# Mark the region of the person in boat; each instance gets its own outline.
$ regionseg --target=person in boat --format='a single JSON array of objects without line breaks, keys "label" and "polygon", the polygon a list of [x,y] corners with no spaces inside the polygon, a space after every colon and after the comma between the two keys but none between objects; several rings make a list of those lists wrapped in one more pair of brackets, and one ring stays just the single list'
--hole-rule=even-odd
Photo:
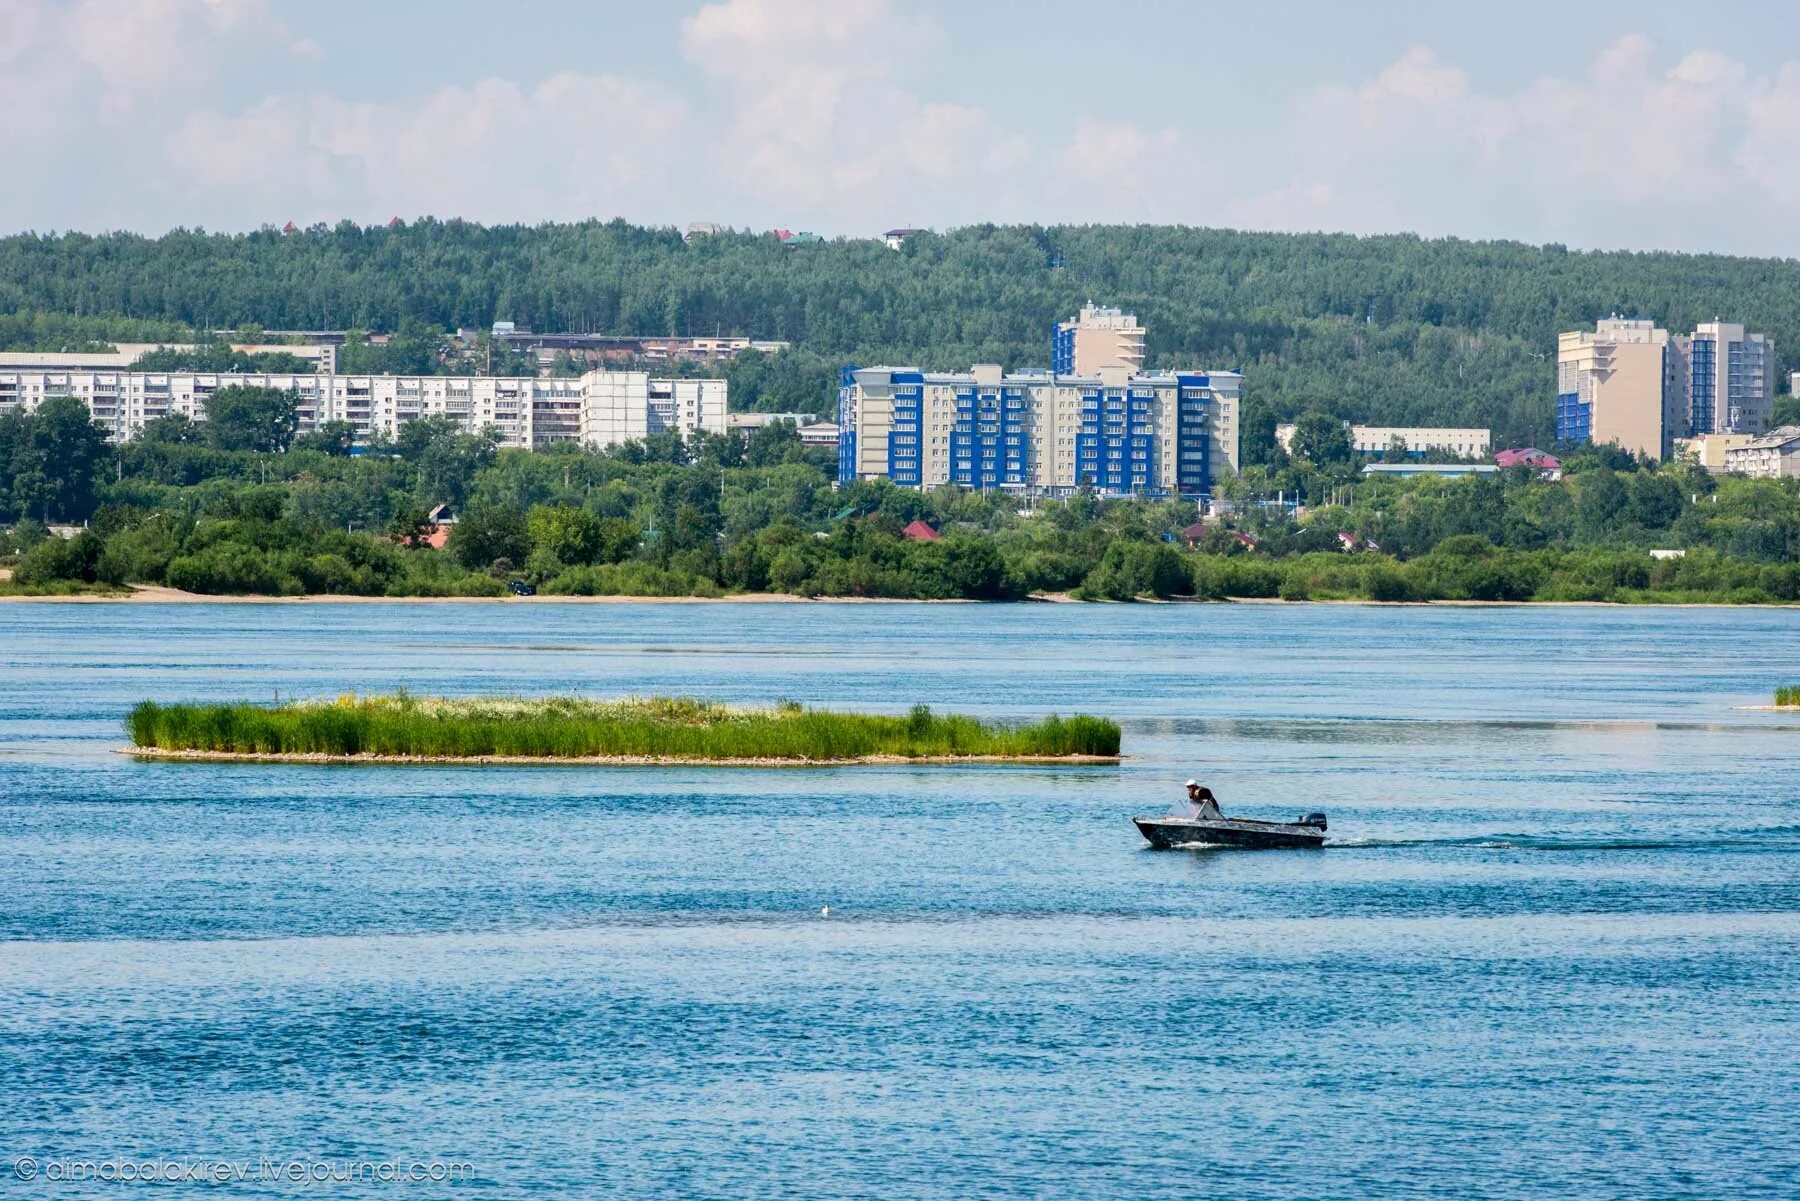
[{"label": "person in boat", "polygon": [[1186,785],[1188,800],[1193,809],[1192,817],[1196,819],[1207,818],[1221,818],[1222,814],[1215,797],[1208,788],[1201,785],[1194,779],[1190,779]]}]

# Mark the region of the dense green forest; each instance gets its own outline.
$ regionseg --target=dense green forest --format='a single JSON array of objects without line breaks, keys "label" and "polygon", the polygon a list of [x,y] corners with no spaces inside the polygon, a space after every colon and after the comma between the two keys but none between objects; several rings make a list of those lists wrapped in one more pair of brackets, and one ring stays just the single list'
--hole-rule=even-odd
[{"label": "dense green forest", "polygon": [[91,341],[168,339],[179,327],[214,328],[444,330],[508,319],[534,329],[649,335],[742,334],[793,341],[813,404],[828,403],[838,362],[896,362],[950,370],[978,361],[1044,366],[1051,326],[1089,300],[1121,305],[1144,319],[1152,365],[1242,369],[1246,374],[1245,461],[1259,463],[1270,455],[1273,423],[1313,408],[1369,423],[1490,425],[1499,446],[1551,441],[1554,335],[1613,312],[1653,318],[1677,330],[1720,316],[1772,335],[1783,367],[1800,366],[1800,262],[1656,253],[1576,253],[1561,247],[1396,236],[1288,235],[1156,226],[973,227],[911,239],[898,254],[867,238],[785,248],[771,236],[730,233],[684,242],[677,232],[616,222],[492,227],[427,219],[390,227],[318,226],[291,234],[21,235],[0,240],[0,345],[54,347]]},{"label": "dense green forest", "polygon": [[[43,593],[157,583],[199,593],[503,596],[527,585],[545,593],[698,596],[770,591],[820,596],[1004,599],[1064,592],[1086,599],[1183,596],[1401,600],[1800,601],[1800,481],[1716,477],[1685,465],[1644,466],[1616,448],[1599,447],[1570,458],[1559,481],[1521,467],[1486,478],[1365,479],[1356,458],[1321,435],[1301,444],[1302,457],[1249,469],[1222,489],[1233,513],[1200,526],[1191,503],[1075,497],[1047,502],[946,488],[923,494],[880,481],[833,487],[834,452],[800,445],[794,427],[781,422],[749,436],[658,437],[598,452],[567,443],[541,452],[499,451],[491,434],[468,434],[442,417],[408,423],[397,440],[355,449],[346,426],[298,434],[292,395],[260,388],[223,388],[208,398],[205,422],[166,417],[123,446],[110,445],[77,399],[52,398],[32,413],[0,414],[0,553],[14,572],[0,589]],[[431,508],[454,505],[460,516],[442,549],[432,548]],[[70,539],[49,535],[46,522],[89,523]],[[924,519],[942,538],[909,540],[903,530]],[[1304,500],[1299,519],[1267,496]]]}]

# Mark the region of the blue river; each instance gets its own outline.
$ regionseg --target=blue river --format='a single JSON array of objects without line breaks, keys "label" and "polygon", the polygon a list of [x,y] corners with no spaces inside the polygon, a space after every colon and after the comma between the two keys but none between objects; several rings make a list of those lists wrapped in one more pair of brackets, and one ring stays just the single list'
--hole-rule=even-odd
[{"label": "blue river", "polygon": [[[819,604],[131,604],[0,604],[0,1191],[49,1197],[127,1196],[130,1185],[70,1178],[72,1161],[457,1161],[472,1181],[323,1186],[254,1179],[203,1187],[220,1195],[790,1198],[1794,1198],[1800,1165],[1800,715],[1751,710],[1800,677],[1800,614],[1753,609]],[[1121,719],[1128,758],[1120,767],[597,768],[346,767],[138,763],[120,755],[122,717],[135,700],[323,696],[405,687],[419,693],[659,693],[895,710],[917,702],[999,718],[1084,710]],[[1170,809],[1189,775],[1211,785],[1229,813],[1280,818],[1326,810],[1333,839],[1323,851],[1151,852],[1128,818]]]}]

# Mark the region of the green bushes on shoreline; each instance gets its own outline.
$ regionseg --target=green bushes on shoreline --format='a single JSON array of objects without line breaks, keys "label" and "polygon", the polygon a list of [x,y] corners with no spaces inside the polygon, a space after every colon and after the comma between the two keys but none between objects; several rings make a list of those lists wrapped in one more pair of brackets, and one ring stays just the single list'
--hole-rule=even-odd
[{"label": "green bushes on shoreline", "polygon": [[1775,705],[1783,707],[1793,707],[1800,706],[1800,685],[1779,686],[1775,691]]},{"label": "green bushes on shoreline", "polygon": [[125,727],[137,748],[227,754],[474,758],[487,757],[820,761],[883,758],[919,759],[985,756],[1015,758],[1113,757],[1119,753],[1120,729],[1110,720],[1083,715],[1008,726],[957,715],[938,715],[922,704],[901,716],[809,710],[790,703],[768,709],[731,707],[689,698],[636,698],[602,703],[567,697],[450,700],[400,694],[265,706],[240,703],[163,705],[145,700],[131,711]]},{"label": "green bushes on shoreline", "polygon": [[[55,397],[31,413],[0,414],[0,566],[16,564],[7,592],[85,591],[143,583],[211,595],[509,596],[513,588],[548,595],[702,597],[767,592],[816,597],[1000,600],[1066,593],[1083,600],[1275,598],[1290,600],[1800,603],[1800,481],[1716,477],[1683,463],[1641,464],[1613,446],[1571,452],[1560,480],[1519,468],[1477,479],[1364,479],[1354,461],[1252,468],[1220,481],[1212,518],[1202,522],[1192,501],[1082,493],[1051,499],[943,487],[920,493],[877,480],[835,485],[832,451],[802,445],[792,425],[774,424],[750,435],[655,436],[601,451],[564,444],[535,451],[498,449],[493,430],[472,435],[439,418],[417,421],[369,447],[301,440],[274,452],[292,415],[263,399],[241,407],[234,435],[196,442],[199,423],[147,431],[112,447],[76,400]],[[1268,499],[1305,494],[1301,509]]]}]

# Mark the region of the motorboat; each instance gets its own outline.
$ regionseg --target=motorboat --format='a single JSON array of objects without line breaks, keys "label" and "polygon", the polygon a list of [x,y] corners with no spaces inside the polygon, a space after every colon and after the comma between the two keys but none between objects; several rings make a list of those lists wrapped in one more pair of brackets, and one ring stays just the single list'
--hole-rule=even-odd
[{"label": "motorboat", "polygon": [[1173,849],[1191,846],[1225,846],[1249,848],[1314,848],[1323,846],[1328,828],[1324,813],[1309,813],[1292,822],[1279,822],[1219,816],[1216,812],[1201,816],[1135,817],[1134,824],[1155,849]]}]

